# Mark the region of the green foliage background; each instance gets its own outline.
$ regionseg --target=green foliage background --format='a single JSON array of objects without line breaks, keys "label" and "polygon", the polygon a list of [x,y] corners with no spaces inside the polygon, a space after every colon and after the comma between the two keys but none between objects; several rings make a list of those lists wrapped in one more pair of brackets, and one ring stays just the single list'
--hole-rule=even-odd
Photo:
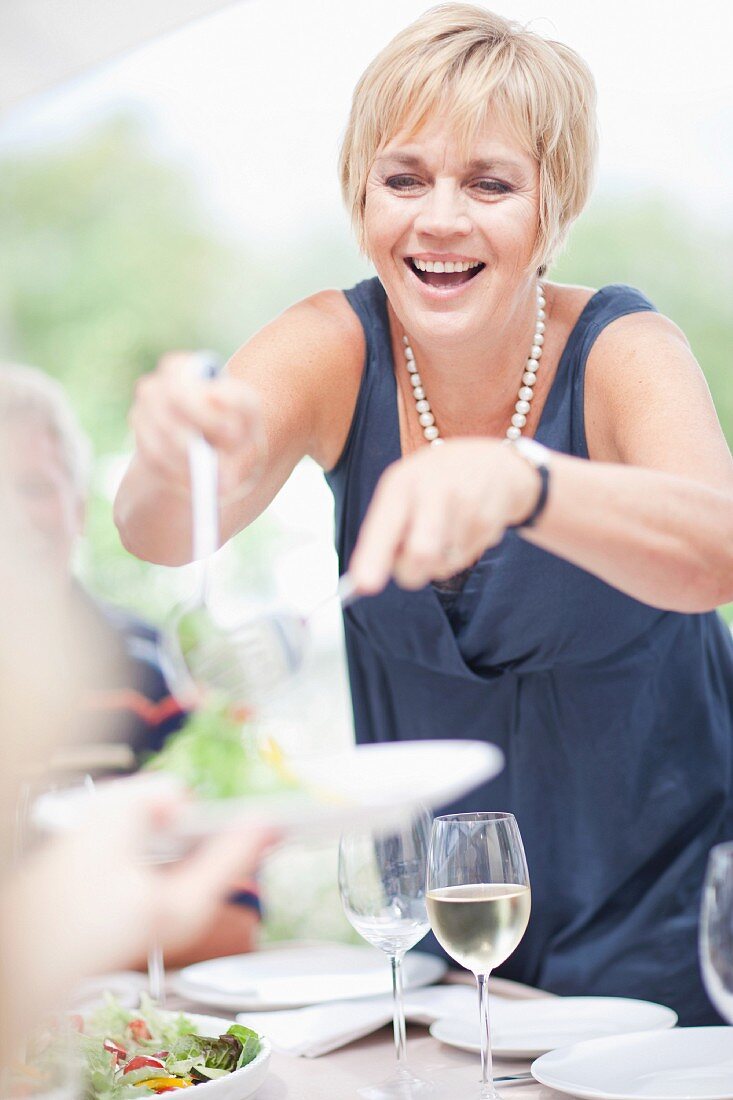
[{"label": "green foliage background", "polygon": [[[245,241],[227,239],[213,226],[192,183],[177,165],[160,159],[148,142],[142,125],[135,117],[118,117],[74,144],[0,160],[0,330],[5,336],[2,358],[37,364],[65,383],[100,460],[82,569],[93,589],[159,619],[171,602],[171,588],[159,576],[150,584],[151,568],[123,552],[111,521],[109,459],[124,450],[127,442],[126,417],[137,377],[152,368],[161,352],[174,347],[212,347],[226,355],[291,302],[324,285],[348,285],[368,273],[356,250],[330,232],[315,232],[288,248],[287,255],[262,254]],[[553,273],[560,279],[597,286],[618,280],[639,286],[685,330],[706,374],[729,442],[733,439],[733,389],[729,361],[733,337],[733,237],[696,223],[655,194],[622,198],[599,197],[574,230],[569,245]],[[266,517],[238,538],[245,584],[265,584],[276,531]]]}]

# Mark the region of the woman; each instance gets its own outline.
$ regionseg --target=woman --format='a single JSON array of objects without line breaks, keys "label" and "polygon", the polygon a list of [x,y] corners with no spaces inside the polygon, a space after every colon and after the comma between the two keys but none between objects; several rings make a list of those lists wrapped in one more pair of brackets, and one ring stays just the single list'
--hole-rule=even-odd
[{"label": "woman", "polygon": [[[523,833],[533,884],[533,913],[526,937],[502,973],[556,992],[640,996],[671,1004],[687,1024],[716,1018],[700,984],[696,958],[697,908],[706,855],[712,843],[732,835],[733,645],[714,608],[733,597],[733,465],[704,382],[683,334],[637,291],[620,285],[593,290],[548,282],[544,272],[589,195],[595,151],[594,86],[578,55],[481,9],[452,3],[427,13],[378,55],[357,86],[340,162],[343,188],[359,238],[379,275],[344,293],[327,290],[292,307],[234,355],[225,377],[206,389],[186,380],[186,356],[169,356],[140,386],[132,420],[138,447],[116,504],[124,544],[140,556],[174,565],[190,555],[186,437],[200,429],[221,451],[222,526],[227,538],[255,518],[305,453],[319,461],[336,496],[338,554],[368,598],[348,609],[346,634],[357,734],[361,741],[455,736],[491,739],[506,753],[506,771],[460,807],[512,809]],[[235,485],[247,475],[253,426],[262,418],[270,460],[255,493],[237,502]]]}]

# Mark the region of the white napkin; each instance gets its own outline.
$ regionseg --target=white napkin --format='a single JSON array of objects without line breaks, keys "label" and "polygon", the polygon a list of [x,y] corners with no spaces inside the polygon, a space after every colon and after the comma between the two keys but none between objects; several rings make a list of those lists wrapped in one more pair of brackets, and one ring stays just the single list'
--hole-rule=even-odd
[{"label": "white napkin", "polygon": [[[252,1028],[269,1039],[275,1049],[295,1056],[316,1057],[328,1053],[378,1029],[390,1022],[392,1015],[392,995],[381,995],[375,997],[336,1001],[293,1010],[239,1013],[236,1018],[238,1022]],[[470,1016],[478,1011],[477,993],[473,987],[466,985],[442,985],[417,989],[405,995],[405,1016],[408,1021],[427,1025],[444,1016]],[[506,999],[490,997],[491,1002],[498,1002]]]}]

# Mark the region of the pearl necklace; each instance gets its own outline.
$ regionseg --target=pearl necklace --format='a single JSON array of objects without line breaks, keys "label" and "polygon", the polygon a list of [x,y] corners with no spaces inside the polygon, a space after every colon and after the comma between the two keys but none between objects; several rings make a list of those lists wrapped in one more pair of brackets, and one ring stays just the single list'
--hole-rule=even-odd
[{"label": "pearl necklace", "polygon": [[[544,341],[546,300],[542,286],[538,282],[537,289],[537,308],[535,330],[530,355],[526,362],[518,397],[509,427],[506,432],[506,438],[513,441],[520,437],[530,411],[538,367]],[[425,438],[431,446],[435,446],[444,443],[437,426],[415,361],[415,357],[408,336],[404,334],[403,339],[406,367],[410,377],[419,422]]]}]

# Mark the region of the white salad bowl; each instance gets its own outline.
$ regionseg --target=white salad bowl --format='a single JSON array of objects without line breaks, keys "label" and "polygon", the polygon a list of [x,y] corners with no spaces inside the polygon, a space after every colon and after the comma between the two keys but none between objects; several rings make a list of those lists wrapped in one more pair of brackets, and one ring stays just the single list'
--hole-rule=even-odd
[{"label": "white salad bowl", "polygon": [[[247,1065],[226,1076],[182,1090],[192,1100],[244,1100],[254,1094],[263,1082],[268,1072],[272,1046],[267,1039],[260,1036],[261,1049],[255,1059]],[[187,1019],[191,1020],[200,1035],[215,1037],[224,1034],[234,1021],[211,1016],[183,1012]],[[166,1013],[174,1018],[182,1013],[176,1012]]]}]

